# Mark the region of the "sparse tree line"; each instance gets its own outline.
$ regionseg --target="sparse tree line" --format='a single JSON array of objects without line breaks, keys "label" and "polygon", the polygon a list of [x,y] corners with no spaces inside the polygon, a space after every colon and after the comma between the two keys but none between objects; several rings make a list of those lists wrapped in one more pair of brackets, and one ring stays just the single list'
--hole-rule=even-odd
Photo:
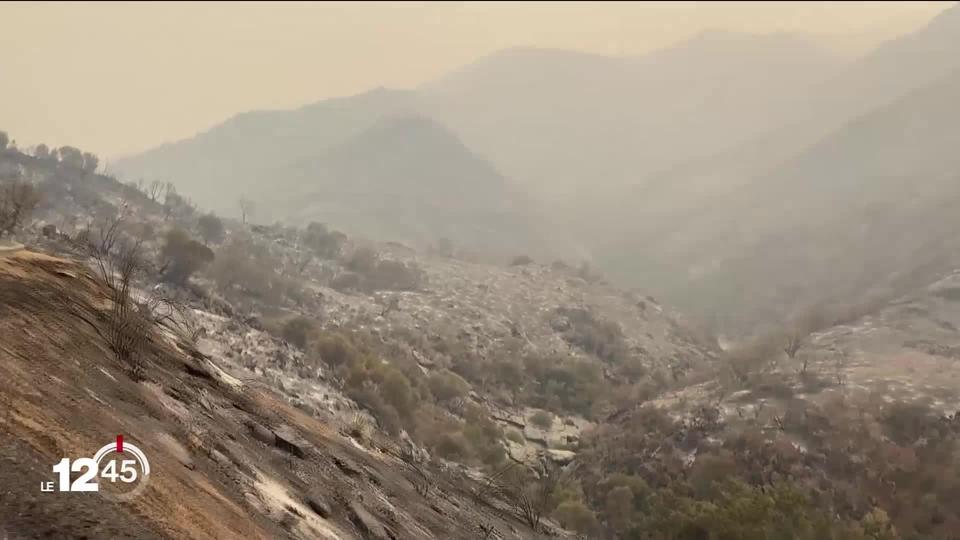
[{"label": "sparse tree line", "polygon": [[[71,146],[64,146],[57,148],[51,148],[42,143],[32,148],[32,156],[39,160],[55,162],[72,169],[91,173],[96,171],[99,164],[99,158],[91,152],[86,152]],[[17,150],[16,141],[11,139],[6,132],[0,130],[0,151]]]}]

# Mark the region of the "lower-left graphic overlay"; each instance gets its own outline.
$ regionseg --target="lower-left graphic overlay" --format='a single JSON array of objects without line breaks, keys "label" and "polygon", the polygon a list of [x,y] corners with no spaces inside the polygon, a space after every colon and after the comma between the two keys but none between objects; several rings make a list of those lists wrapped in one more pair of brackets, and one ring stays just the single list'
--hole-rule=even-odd
[{"label": "lower-left graphic overlay", "polygon": [[150,465],[147,456],[135,444],[124,441],[123,435],[118,435],[114,441],[106,444],[89,457],[64,457],[58,462],[52,465],[51,477],[40,482],[40,492],[88,492],[114,501],[128,501],[142,493],[148,483],[150,475]]}]

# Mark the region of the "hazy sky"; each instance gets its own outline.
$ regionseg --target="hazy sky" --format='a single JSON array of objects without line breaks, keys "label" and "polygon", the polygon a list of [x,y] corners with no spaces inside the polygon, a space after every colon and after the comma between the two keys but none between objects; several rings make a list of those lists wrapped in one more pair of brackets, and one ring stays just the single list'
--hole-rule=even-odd
[{"label": "hazy sky", "polygon": [[856,53],[896,35],[919,27],[950,3],[712,3],[429,3],[382,4],[184,3],[29,3],[0,3],[0,127],[25,146],[43,142],[53,145],[71,144],[110,158],[194,134],[238,112],[258,108],[288,108],[329,97],[355,93],[377,86],[412,87],[492,51],[514,45],[532,45],[618,54],[638,54],[688,38],[699,31],[716,28],[757,33],[784,31],[816,34],[845,53]]}]

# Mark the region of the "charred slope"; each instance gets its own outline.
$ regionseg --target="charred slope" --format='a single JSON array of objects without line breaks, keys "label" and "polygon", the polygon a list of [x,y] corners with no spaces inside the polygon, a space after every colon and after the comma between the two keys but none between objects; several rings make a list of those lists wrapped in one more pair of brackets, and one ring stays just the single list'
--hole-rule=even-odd
[{"label": "charred slope", "polygon": [[[140,376],[131,378],[130,364],[119,361],[110,346],[109,299],[103,286],[81,264],[26,251],[0,255],[0,390],[4,412],[0,419],[0,482],[0,521],[6,534],[16,537],[217,538],[479,538],[481,526],[494,529],[503,538],[527,538],[535,536],[513,517],[501,517],[494,498],[481,505],[467,496],[471,481],[451,473],[416,473],[400,459],[396,446],[379,441],[365,448],[339,435],[333,428],[294,408],[270,390],[232,378],[167,327],[153,327],[143,334]],[[65,456],[87,456],[120,433],[147,453],[154,471],[144,493],[129,503],[113,503],[95,494],[39,493],[36,483],[49,478],[51,465]],[[426,475],[434,487],[431,496],[420,496],[414,486],[416,474]]]}]

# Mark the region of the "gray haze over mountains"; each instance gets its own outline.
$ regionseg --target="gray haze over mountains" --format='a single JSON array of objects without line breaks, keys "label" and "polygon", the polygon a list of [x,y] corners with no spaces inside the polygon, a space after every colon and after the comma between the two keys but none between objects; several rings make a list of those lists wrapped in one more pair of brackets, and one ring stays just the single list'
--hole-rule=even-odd
[{"label": "gray haze over mountains", "polygon": [[171,143],[111,164],[124,179],[167,180],[202,206],[235,215],[240,196],[257,201],[257,220],[324,221],[334,227],[380,239],[426,244],[445,237],[464,247],[559,258],[586,257],[619,282],[652,291],[693,315],[735,329],[782,316],[810,302],[896,289],[949,266],[957,245],[960,169],[956,150],[960,127],[960,8],[953,6],[921,30],[891,41],[853,62],[840,59],[800,36],[708,32],[679,45],[639,57],[613,57],[547,49],[513,48],[488,56],[414,90],[375,89],[360,95],[324,101],[293,110],[244,112],[190,139]]}]

